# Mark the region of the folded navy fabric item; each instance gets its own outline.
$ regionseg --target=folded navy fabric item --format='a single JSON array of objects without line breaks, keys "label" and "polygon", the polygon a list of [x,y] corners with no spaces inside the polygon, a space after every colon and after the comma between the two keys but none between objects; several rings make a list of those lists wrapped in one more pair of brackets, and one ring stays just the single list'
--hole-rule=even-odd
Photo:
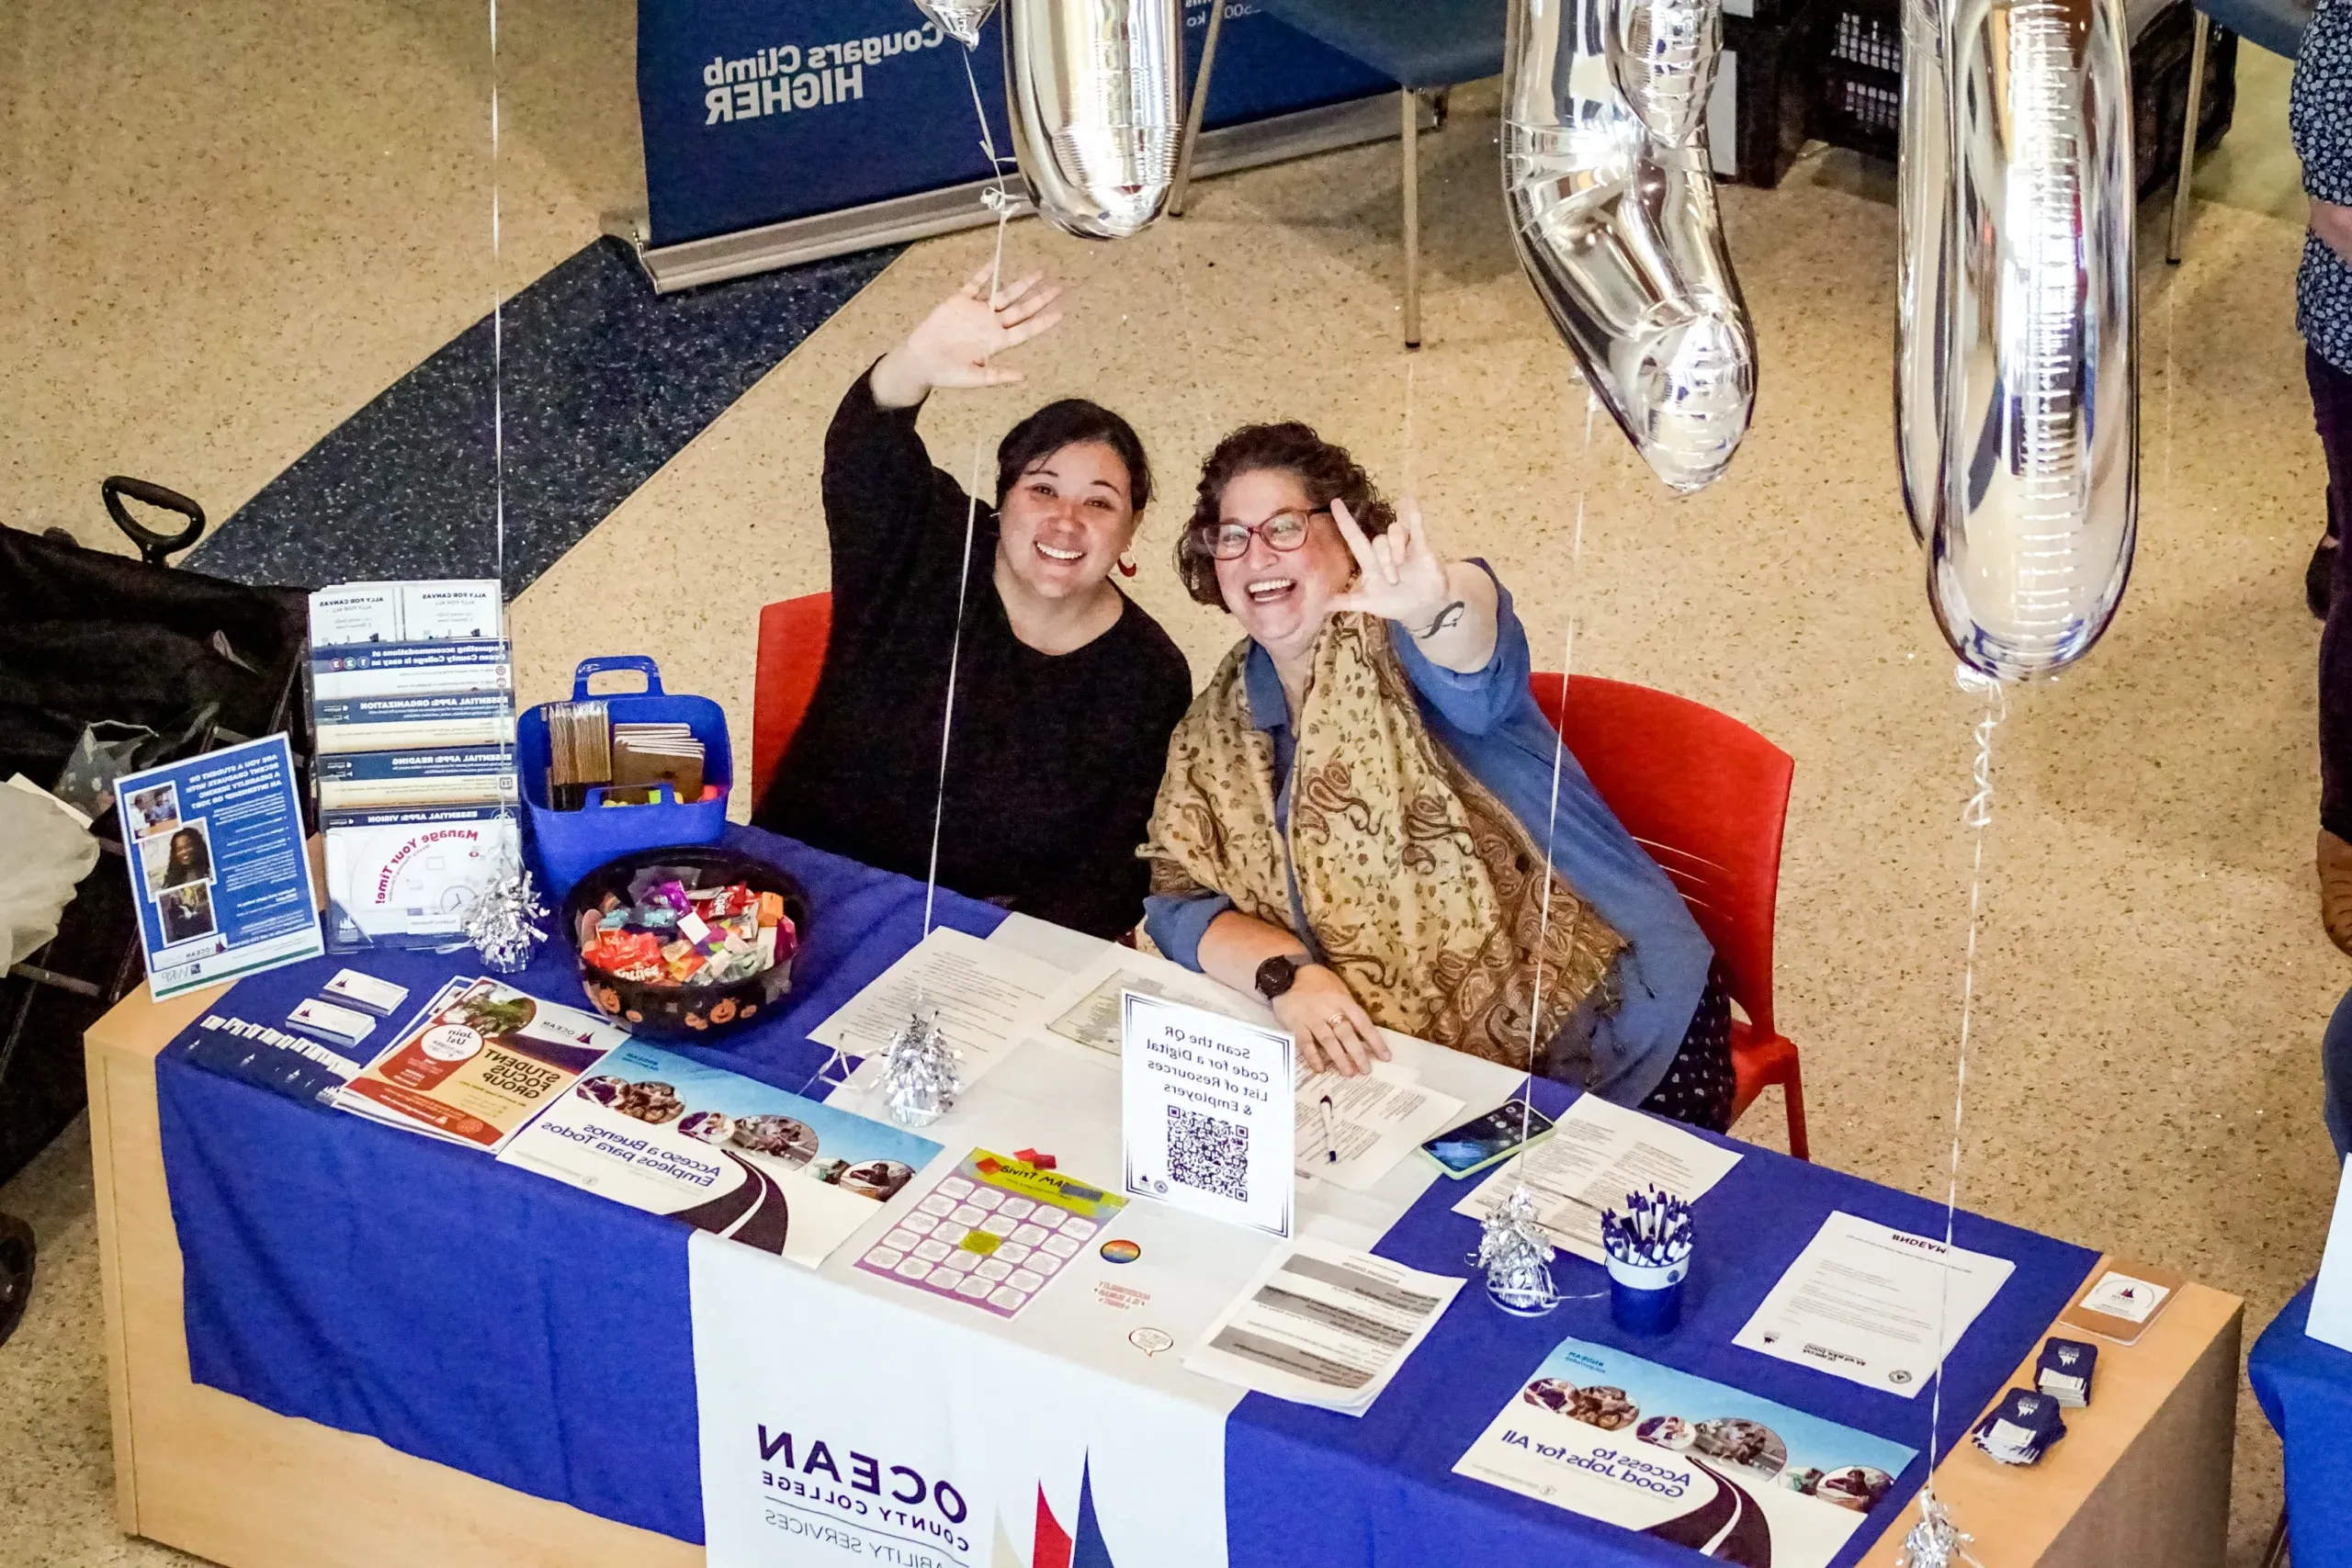
[{"label": "folded navy fabric item", "polygon": [[2057,1401],[2050,1395],[2011,1387],[2001,1404],[1981,1421],[1972,1434],[1978,1447],[2001,1462],[2014,1464],[2036,1463],[2049,1447],[2064,1437],[2066,1431]]},{"label": "folded navy fabric item", "polygon": [[2052,1337],[2045,1342],[2036,1365],[2036,1388],[2067,1408],[2085,1407],[2090,1401],[2098,1352],[2094,1344]]}]

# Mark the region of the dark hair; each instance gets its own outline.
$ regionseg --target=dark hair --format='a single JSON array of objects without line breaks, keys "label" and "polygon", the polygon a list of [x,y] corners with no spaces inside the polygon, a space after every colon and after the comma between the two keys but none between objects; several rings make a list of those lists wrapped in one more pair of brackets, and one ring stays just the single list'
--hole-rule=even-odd
[{"label": "dark hair", "polygon": [[1012,427],[1001,441],[997,451],[998,470],[996,498],[999,507],[1014,486],[1033,466],[1068,446],[1095,441],[1110,447],[1125,465],[1128,480],[1128,499],[1133,511],[1140,514],[1148,502],[1152,482],[1141,439],[1125,419],[1086,399],[1065,399],[1043,406]]},{"label": "dark hair", "polygon": [[1222,494],[1228,484],[1244,474],[1268,470],[1288,472],[1300,482],[1315,507],[1328,507],[1334,499],[1342,501],[1367,537],[1382,535],[1394,523],[1396,513],[1346,448],[1329,442],[1301,422],[1241,426],[1224,437],[1204,462],[1193,516],[1178,540],[1175,565],[1181,580],[1194,601],[1214,607],[1225,607],[1206,536],[1220,520]]},{"label": "dark hair", "polygon": [[[209,878],[211,874],[208,846],[203,833],[192,827],[179,829],[173,833],[166,848],[165,886],[178,886],[200,878]],[[177,853],[184,840],[195,852],[195,860],[185,868],[178,863]]]}]

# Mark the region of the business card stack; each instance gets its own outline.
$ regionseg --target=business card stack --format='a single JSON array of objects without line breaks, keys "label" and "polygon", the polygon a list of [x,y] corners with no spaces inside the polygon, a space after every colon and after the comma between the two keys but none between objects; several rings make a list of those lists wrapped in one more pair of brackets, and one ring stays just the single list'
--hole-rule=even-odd
[{"label": "business card stack", "polygon": [[669,805],[691,805],[704,799],[705,747],[685,722],[612,722],[608,703],[592,698],[547,704],[542,710],[550,745],[546,796],[552,810],[582,810],[594,801],[600,806],[654,804],[666,788]]},{"label": "business card stack", "polygon": [[328,886],[327,945],[332,951],[443,945],[457,937],[465,911],[502,863],[520,852],[511,649],[503,635],[500,584],[493,579],[347,583],[311,593],[309,682],[318,754],[314,772]]},{"label": "business card stack", "polygon": [[2003,1404],[1978,1424],[1972,1436],[1977,1446],[2000,1463],[2029,1466],[2038,1462],[2049,1447],[2066,1436],[2057,1400],[2042,1393],[2014,1388],[2008,1390]]},{"label": "business card stack", "polygon": [[2090,1403],[2092,1380],[2097,1361],[2097,1348],[2088,1343],[2052,1337],[2045,1342],[2037,1363],[2036,1381],[2037,1389],[2066,1408],[2082,1408]]}]

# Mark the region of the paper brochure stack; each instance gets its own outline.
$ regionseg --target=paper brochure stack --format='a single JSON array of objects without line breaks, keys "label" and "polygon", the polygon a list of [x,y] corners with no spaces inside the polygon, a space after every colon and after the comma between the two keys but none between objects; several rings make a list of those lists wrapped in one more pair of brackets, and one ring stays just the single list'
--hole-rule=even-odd
[{"label": "paper brochure stack", "polygon": [[328,945],[334,950],[443,945],[456,939],[465,912],[501,863],[519,852],[511,649],[503,635],[500,584],[492,580],[345,583],[311,595],[310,693],[318,754],[315,773],[328,886]]}]

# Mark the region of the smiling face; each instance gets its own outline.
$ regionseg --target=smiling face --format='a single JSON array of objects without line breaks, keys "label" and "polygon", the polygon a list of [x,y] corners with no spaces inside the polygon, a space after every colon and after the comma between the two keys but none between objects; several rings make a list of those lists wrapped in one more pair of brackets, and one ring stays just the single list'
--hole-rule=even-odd
[{"label": "smiling face", "polygon": [[1130,502],[1130,476],[1118,454],[1105,443],[1087,441],[1064,446],[1029,466],[1002,500],[1000,510],[1000,557],[1015,577],[1040,599],[1057,600],[1085,594],[1102,583],[1132,539],[1138,517]]},{"label": "smiling face", "polygon": [[[1224,603],[1248,634],[1282,662],[1311,650],[1332,601],[1348,589],[1356,572],[1353,558],[1328,513],[1311,516],[1306,542],[1295,551],[1276,551],[1259,532],[1241,557],[1214,562]],[[1283,512],[1309,513],[1317,504],[1297,475],[1283,469],[1259,469],[1237,474],[1224,488],[1217,513],[1221,523],[1257,525]]]}]

